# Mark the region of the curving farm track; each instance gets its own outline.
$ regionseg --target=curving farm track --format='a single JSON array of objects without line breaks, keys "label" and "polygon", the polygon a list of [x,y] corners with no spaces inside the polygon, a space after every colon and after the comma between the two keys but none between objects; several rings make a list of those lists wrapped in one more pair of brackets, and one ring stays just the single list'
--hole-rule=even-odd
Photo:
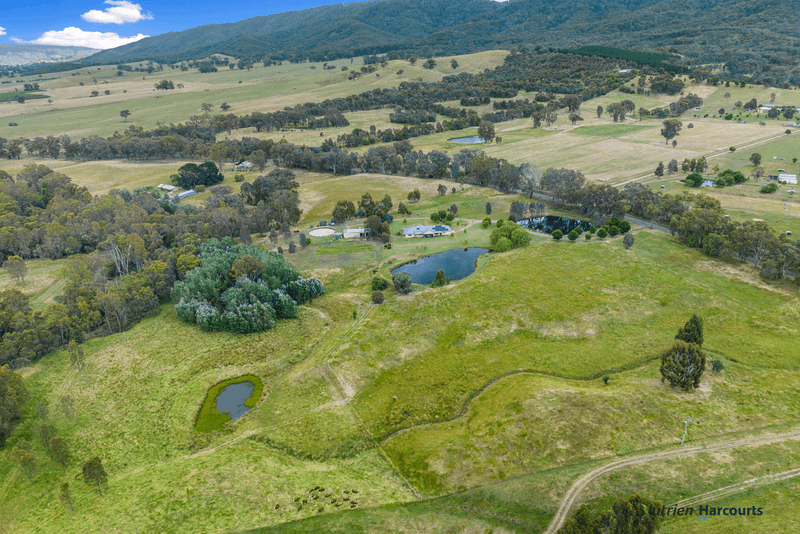
[{"label": "curving farm track", "polygon": [[634,456],[614,461],[594,469],[585,474],[575,481],[562,500],[556,513],[543,534],[555,534],[563,525],[581,493],[586,489],[591,482],[603,475],[620,468],[643,463],[694,455],[700,453],[711,452],[733,448],[766,445],[791,440],[800,440],[800,431],[796,430],[790,432],[763,436],[751,437],[702,445],[679,448]]}]

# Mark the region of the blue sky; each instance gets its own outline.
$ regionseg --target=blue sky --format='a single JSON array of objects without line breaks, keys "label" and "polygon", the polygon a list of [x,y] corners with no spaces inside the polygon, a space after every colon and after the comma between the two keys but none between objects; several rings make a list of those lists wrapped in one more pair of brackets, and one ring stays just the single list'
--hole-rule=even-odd
[{"label": "blue sky", "polygon": [[205,24],[234,22],[255,16],[305,9],[327,4],[342,3],[323,0],[286,0],[252,1],[242,0],[225,2],[206,0],[162,0],[158,1],[96,0],[84,1],[0,0],[0,43],[54,44],[80,46],[102,49],[113,48],[149,36],[153,36],[173,31],[180,31]]}]

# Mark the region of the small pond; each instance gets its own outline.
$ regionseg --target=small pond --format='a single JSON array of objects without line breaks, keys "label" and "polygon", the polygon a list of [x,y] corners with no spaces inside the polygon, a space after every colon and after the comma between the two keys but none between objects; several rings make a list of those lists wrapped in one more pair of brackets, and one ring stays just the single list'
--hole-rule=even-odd
[{"label": "small pond", "polygon": [[474,247],[470,248],[461,248],[427,256],[401,266],[391,271],[392,276],[402,272],[408,272],[411,276],[412,282],[416,284],[429,285],[434,281],[438,270],[443,269],[447,278],[452,281],[462,279],[474,272],[478,257],[489,252],[489,249]]},{"label": "small pond", "polygon": [[486,143],[484,139],[476,135],[474,136],[458,138],[448,139],[449,142],[465,144],[481,144]]},{"label": "small pond", "polygon": [[230,416],[231,420],[236,420],[244,415],[244,414],[252,408],[244,405],[255,389],[255,385],[251,382],[241,382],[226,386],[216,397],[216,410],[221,413],[226,413]]},{"label": "small pond", "polygon": [[516,221],[518,225],[538,232],[551,233],[556,230],[560,230],[563,234],[567,234],[572,230],[579,227],[584,230],[588,230],[591,225],[590,223],[568,218],[549,215],[547,216],[538,217]]}]

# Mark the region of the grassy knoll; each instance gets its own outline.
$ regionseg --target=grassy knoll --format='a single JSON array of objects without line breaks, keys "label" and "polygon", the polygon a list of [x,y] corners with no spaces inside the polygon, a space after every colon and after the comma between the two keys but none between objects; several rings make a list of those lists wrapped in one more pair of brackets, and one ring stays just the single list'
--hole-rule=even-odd
[{"label": "grassy knoll", "polygon": [[[638,234],[636,251],[624,252],[616,240],[613,246],[597,243],[584,246],[538,241],[528,249],[496,256],[478,277],[440,289],[421,292],[386,303],[336,359],[341,371],[358,377],[360,392],[354,402],[376,434],[383,436],[407,426],[451,418],[460,412],[465,401],[491,380],[506,373],[528,370],[578,379],[596,378],[607,372],[637,366],[653,358],[668,344],[689,310],[696,310],[707,319],[707,347],[721,355],[754,365],[794,370],[791,318],[798,313],[796,302],[790,295],[765,291],[754,285],[726,278],[705,265],[705,258],[660,235]],[[413,344],[408,342],[408,329],[415,331]],[[496,284],[503,284],[504,292],[496,292]]]},{"label": "grassy knoll", "polygon": [[263,392],[264,386],[260,378],[254,375],[245,375],[236,378],[225,380],[209,389],[206,399],[199,411],[195,427],[200,432],[210,432],[216,430],[222,430],[226,422],[230,421],[231,417],[226,413],[219,412],[216,408],[216,399],[223,389],[230,385],[246,382],[250,382],[254,385],[254,389],[250,396],[245,400],[244,405],[252,409],[261,398]]}]

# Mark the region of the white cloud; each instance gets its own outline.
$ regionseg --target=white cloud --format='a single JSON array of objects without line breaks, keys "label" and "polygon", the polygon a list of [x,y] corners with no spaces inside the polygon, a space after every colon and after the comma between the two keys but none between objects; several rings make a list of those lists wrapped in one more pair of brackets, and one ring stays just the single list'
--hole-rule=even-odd
[{"label": "white cloud", "polygon": [[109,23],[120,24],[132,22],[137,22],[141,20],[149,20],[153,18],[151,14],[142,14],[142,6],[123,0],[107,0],[103,3],[113,6],[102,10],[91,10],[80,16],[88,22],[99,23]]},{"label": "white cloud", "polygon": [[9,39],[13,42],[19,44],[25,44],[25,41],[19,38],[15,37],[10,37]]},{"label": "white cloud", "polygon": [[0,27],[0,36],[5,35],[6,35],[7,32],[6,31],[5,32],[6,28]]},{"label": "white cloud", "polygon": [[122,37],[116,33],[110,32],[97,32],[85,31],[75,27],[68,27],[60,31],[48,31],[44,33],[38,38],[29,42],[32,44],[70,46],[79,46],[100,49],[106,49],[113,48],[149,37],[148,35],[139,34],[131,37]]}]

